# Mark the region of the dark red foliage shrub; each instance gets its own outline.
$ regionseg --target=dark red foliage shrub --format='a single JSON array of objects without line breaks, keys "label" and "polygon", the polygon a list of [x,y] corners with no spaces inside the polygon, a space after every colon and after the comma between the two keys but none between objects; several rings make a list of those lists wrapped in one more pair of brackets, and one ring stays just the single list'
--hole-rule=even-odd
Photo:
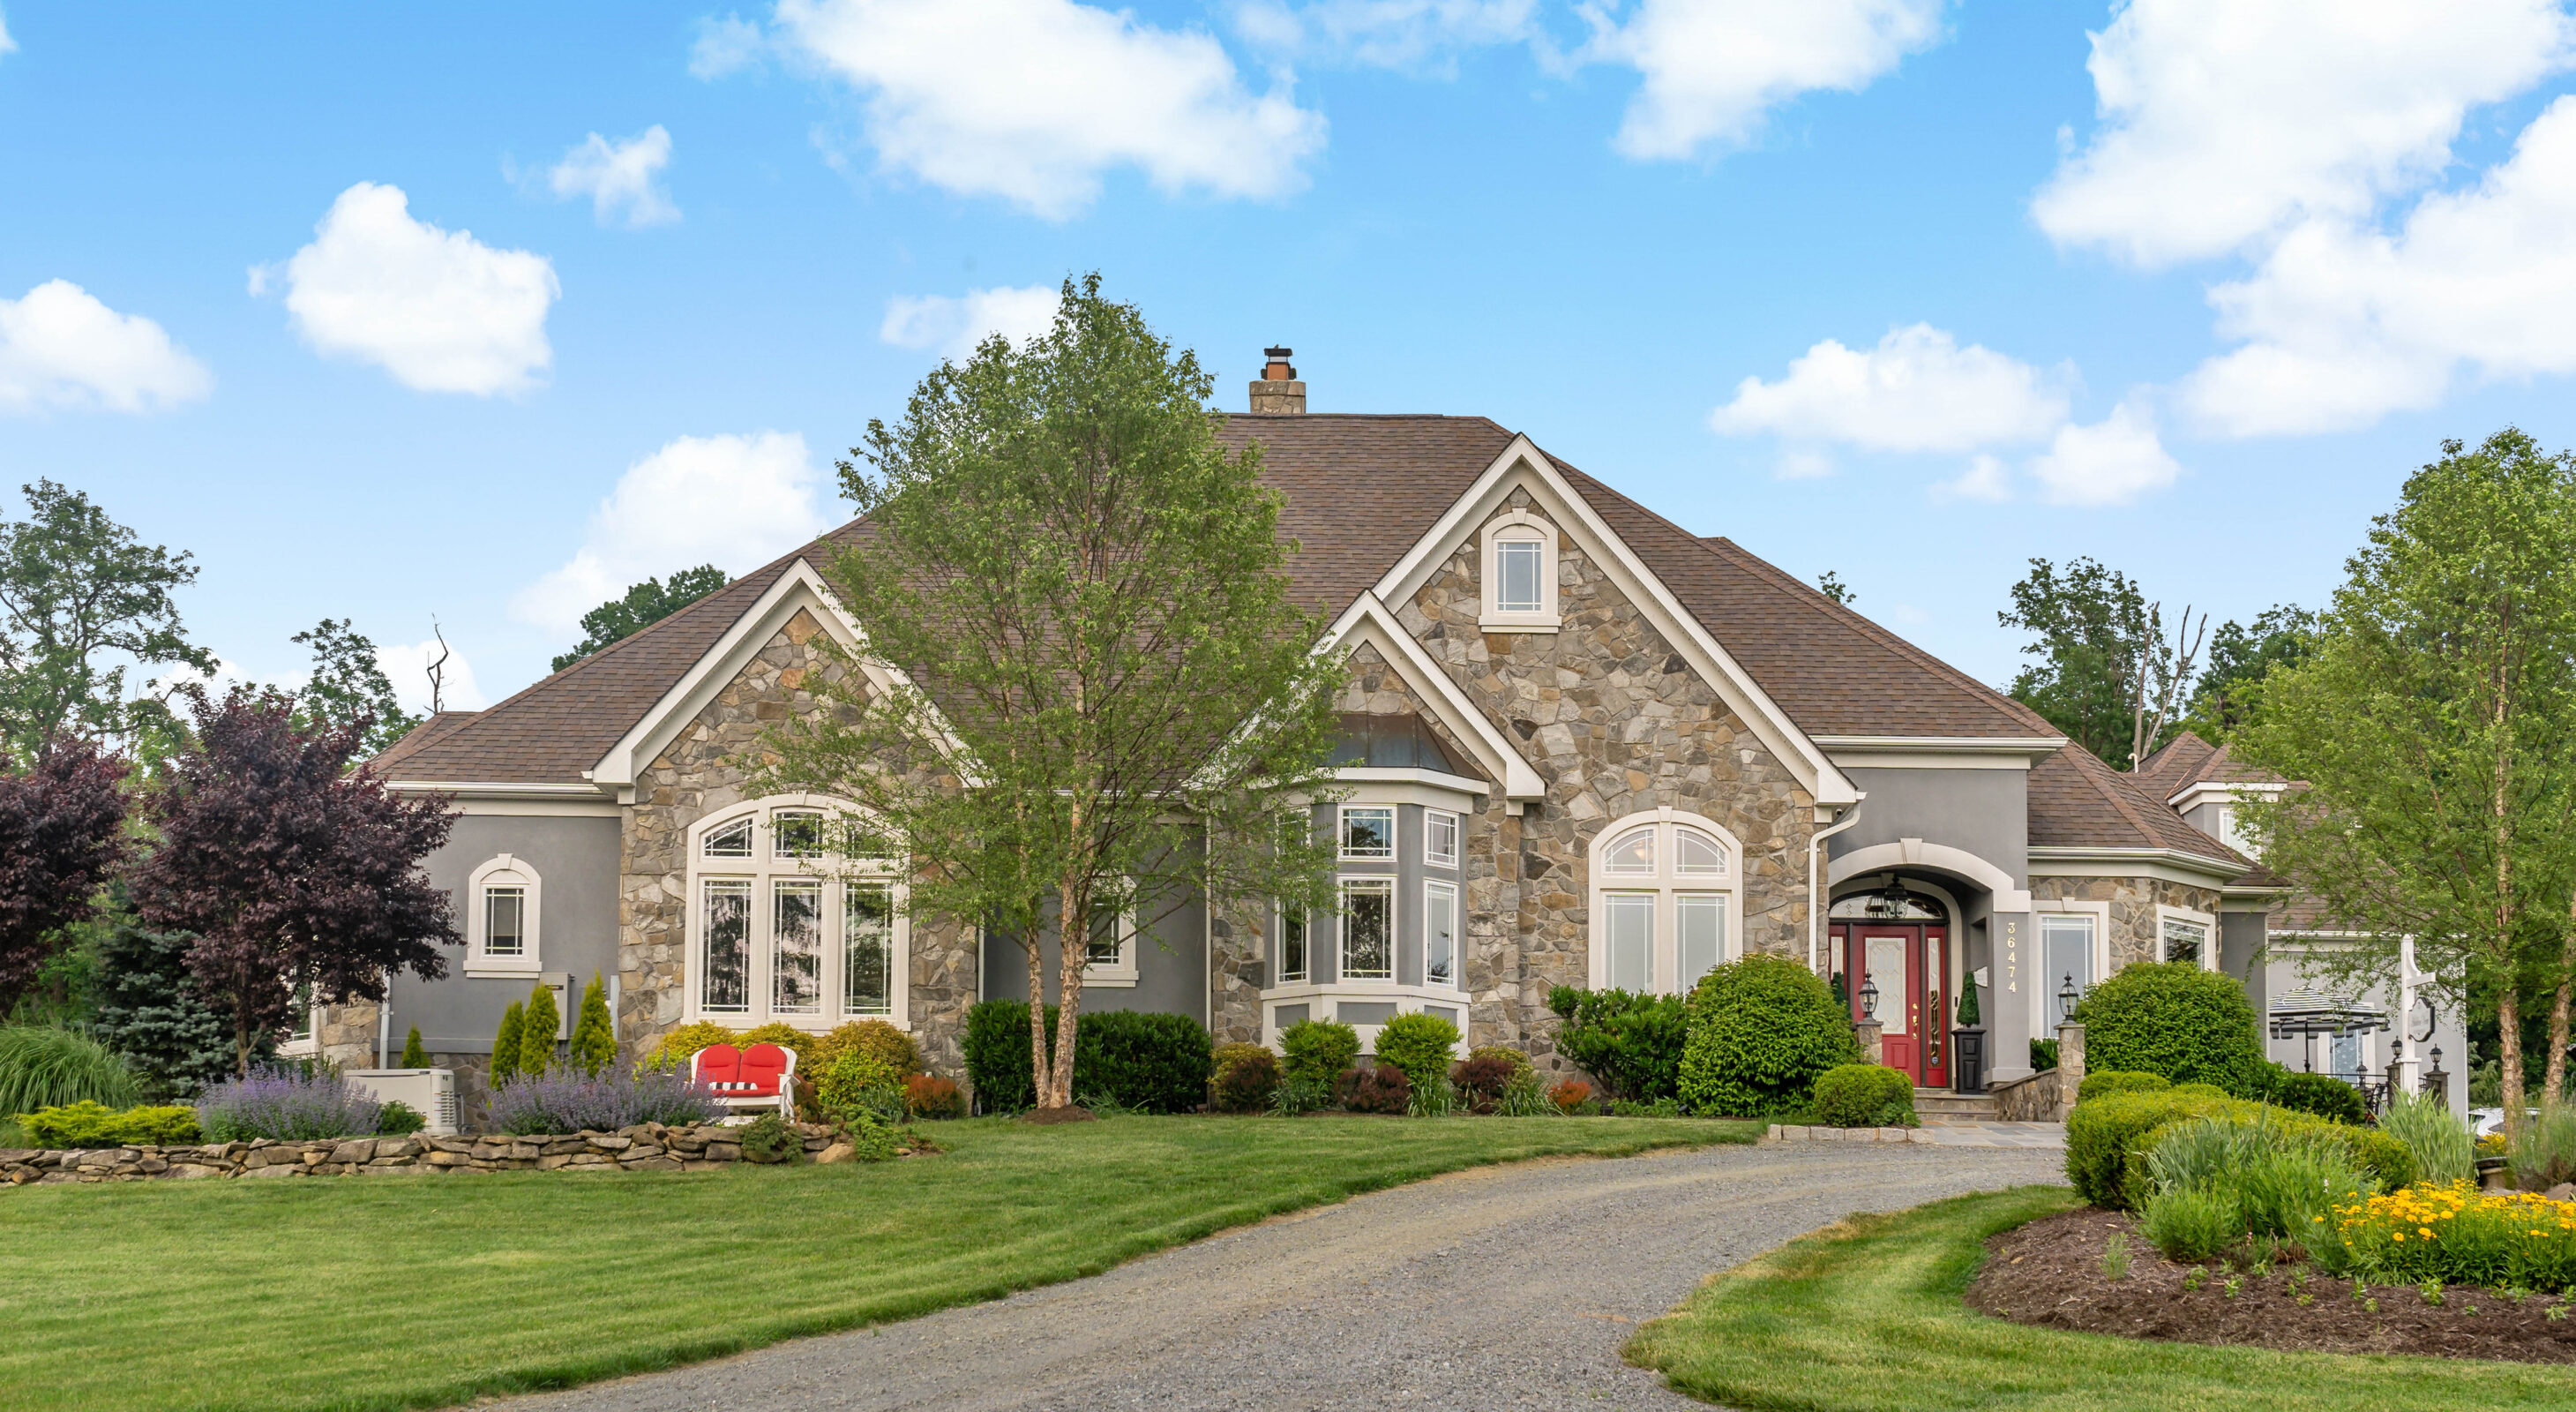
[{"label": "dark red foliage shrub", "polygon": [[1456,1066],[1451,1077],[1460,1097],[1477,1114],[1489,1114],[1495,1111],[1505,1088],[1520,1067],[1505,1057],[1494,1055],[1484,1055],[1470,1058]]},{"label": "dark red foliage shrub", "polygon": [[1390,1065],[1358,1066],[1343,1073],[1336,1085],[1336,1097],[1341,1107],[1351,1112],[1405,1115],[1411,1106],[1412,1084],[1404,1072]]},{"label": "dark red foliage shrub", "polygon": [[908,1076],[904,1081],[907,1111],[915,1117],[929,1119],[948,1119],[965,1116],[965,1101],[958,1086],[953,1080],[924,1073]]},{"label": "dark red foliage shrub", "polygon": [[1219,1047],[1216,1053],[1216,1071],[1212,1084],[1212,1107],[1221,1112],[1246,1113],[1266,1111],[1282,1077],[1277,1055],[1263,1045],[1231,1044]]},{"label": "dark red foliage shrub", "polygon": [[123,764],[84,742],[66,740],[53,743],[25,774],[6,773],[7,756],[0,753],[0,1017],[5,1017],[55,948],[63,927],[87,917],[95,894],[126,853]]}]

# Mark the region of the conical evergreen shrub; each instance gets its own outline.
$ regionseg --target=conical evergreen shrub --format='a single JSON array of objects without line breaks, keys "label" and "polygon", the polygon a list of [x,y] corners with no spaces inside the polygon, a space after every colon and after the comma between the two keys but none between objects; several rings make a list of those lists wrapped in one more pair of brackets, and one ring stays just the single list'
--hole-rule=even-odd
[{"label": "conical evergreen shrub", "polygon": [[430,1068],[430,1061],[422,1043],[417,1025],[410,1027],[402,1053],[399,1066],[405,1068]]},{"label": "conical evergreen shrub", "polygon": [[492,1062],[488,1081],[491,1088],[497,1091],[504,1083],[518,1074],[522,1047],[523,1007],[520,1002],[512,1002],[506,1009],[494,1042]]},{"label": "conical evergreen shrub", "polygon": [[519,1073],[531,1077],[541,1076],[557,1066],[556,1037],[562,1018],[551,989],[541,983],[534,987],[523,1013]]},{"label": "conical evergreen shrub", "polygon": [[584,1074],[596,1075],[605,1071],[615,1060],[617,1047],[603,979],[596,972],[584,991],[569,1046],[570,1063]]}]

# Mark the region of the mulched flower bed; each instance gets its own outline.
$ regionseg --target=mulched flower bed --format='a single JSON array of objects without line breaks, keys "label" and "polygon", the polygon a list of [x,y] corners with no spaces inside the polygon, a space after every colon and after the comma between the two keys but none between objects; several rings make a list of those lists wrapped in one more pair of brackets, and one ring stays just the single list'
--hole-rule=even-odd
[{"label": "mulched flower bed", "polygon": [[[2518,1301],[2495,1291],[2459,1286],[2446,1288],[2439,1305],[2428,1304],[2415,1286],[2372,1285],[2357,1299],[2351,1282],[2304,1272],[2294,1287],[2290,1265],[2243,1276],[2221,1266],[2198,1267],[2168,1263],[2142,1238],[2127,1214],[2088,1209],[2043,1219],[1988,1240],[1989,1260],[1967,1291],[1967,1303],[1982,1312],[2023,1324],[2166,1341],[2347,1353],[2395,1353],[2576,1364],[2576,1305],[2558,1296],[2529,1295]],[[2131,1259],[2125,1278],[2113,1282],[2105,1273],[2104,1249],[2115,1232],[2125,1237]],[[2195,1268],[2204,1271],[2196,1288],[2185,1288]],[[2234,1296],[2226,1290],[2231,1277],[2241,1281]],[[2566,1311],[2556,1320],[2547,1317],[2552,1306]]]}]

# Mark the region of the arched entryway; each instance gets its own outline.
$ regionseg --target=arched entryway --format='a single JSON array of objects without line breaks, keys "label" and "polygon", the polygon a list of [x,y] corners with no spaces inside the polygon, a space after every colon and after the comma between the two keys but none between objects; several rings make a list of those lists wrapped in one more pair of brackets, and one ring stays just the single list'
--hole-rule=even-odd
[{"label": "arched entryway", "polygon": [[1922,1088],[1947,1088],[1951,1082],[1949,941],[1955,920],[1943,899],[1908,887],[1900,879],[1835,899],[1831,908],[1829,974],[1855,1022],[1873,1014],[1881,1026],[1882,1063],[1907,1072]]}]

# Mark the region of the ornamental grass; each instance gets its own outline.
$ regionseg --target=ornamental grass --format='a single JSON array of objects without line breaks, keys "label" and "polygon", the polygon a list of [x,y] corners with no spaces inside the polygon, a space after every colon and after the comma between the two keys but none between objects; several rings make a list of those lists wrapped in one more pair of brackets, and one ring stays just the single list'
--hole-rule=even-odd
[{"label": "ornamental grass", "polygon": [[2536,1193],[2479,1191],[2466,1181],[2443,1184],[2422,1184],[2335,1208],[2332,1219],[2345,1259],[2352,1271],[2388,1283],[2428,1281],[2500,1289],[2576,1292],[2576,1202],[2556,1201]]}]

